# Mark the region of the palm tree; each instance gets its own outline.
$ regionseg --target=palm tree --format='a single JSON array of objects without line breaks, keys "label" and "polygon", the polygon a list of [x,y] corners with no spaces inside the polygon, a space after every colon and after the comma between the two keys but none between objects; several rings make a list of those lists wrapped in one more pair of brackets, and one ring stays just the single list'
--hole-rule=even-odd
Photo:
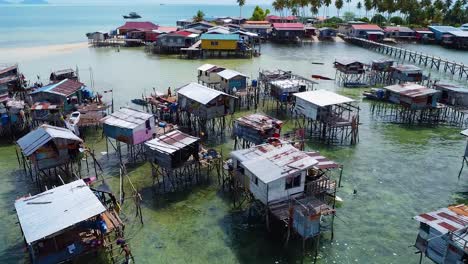
[{"label": "palm tree", "polygon": [[335,6],[337,9],[337,15],[339,19],[340,16],[340,10],[343,6],[344,2],[343,4],[343,0],[335,0]]},{"label": "palm tree", "polygon": [[372,0],[364,0],[364,3],[366,14],[365,16],[368,17],[368,11],[372,10]]},{"label": "palm tree", "polygon": [[240,8],[240,12],[239,23],[239,25],[242,18],[242,8],[245,4],[246,0],[237,0],[237,2]]},{"label": "palm tree", "polygon": [[350,6],[351,0],[345,0],[347,4],[348,10],[349,13],[350,11]]},{"label": "palm tree", "polygon": [[359,1],[357,4],[356,8],[359,10],[359,17],[361,17],[361,13],[362,3]]},{"label": "palm tree", "polygon": [[200,10],[198,10],[196,14],[193,18],[194,22],[199,22],[204,20],[204,18],[205,14]]},{"label": "palm tree", "polygon": [[328,11],[330,4],[331,6],[332,0],[323,0],[323,4],[325,5],[327,13],[326,11],[326,13],[325,17],[328,17]]}]

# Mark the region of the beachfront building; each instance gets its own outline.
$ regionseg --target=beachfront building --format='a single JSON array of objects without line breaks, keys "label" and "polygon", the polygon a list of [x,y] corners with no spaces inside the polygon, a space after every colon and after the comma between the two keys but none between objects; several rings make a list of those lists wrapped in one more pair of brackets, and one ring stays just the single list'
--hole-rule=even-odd
[{"label": "beachfront building", "polygon": [[183,29],[187,27],[188,25],[193,24],[193,20],[191,19],[181,19],[176,21],[176,25],[179,29]]},{"label": "beachfront building", "polygon": [[233,114],[235,110],[235,103],[236,97],[230,95],[221,91],[213,89],[197,83],[189,83],[177,89],[178,103],[181,114],[181,125],[189,129],[196,136],[216,136],[224,133],[226,126],[226,116]]},{"label": "beachfront building", "polygon": [[272,26],[271,40],[277,42],[287,42],[285,43],[292,42],[297,43],[299,42],[304,38],[305,34],[305,29],[303,24],[301,23],[273,23]]},{"label": "beachfront building", "polygon": [[165,34],[161,34],[157,37],[155,42],[151,45],[151,51],[158,54],[163,53],[179,53],[182,48],[187,48],[195,44],[199,39],[200,35],[198,34],[183,30]]},{"label": "beachfront building", "polygon": [[103,193],[91,189],[82,179],[47,190],[34,196],[28,195],[15,200],[15,210],[26,246],[33,264],[57,263],[70,262],[81,262],[85,260],[79,258],[98,253],[108,253],[113,262],[117,256],[112,254],[116,253],[111,248],[118,238],[123,239],[123,233],[124,225],[114,208],[118,205],[114,203],[107,208],[104,201],[100,200],[104,197]]},{"label": "beachfront building", "polygon": [[295,16],[284,16],[284,17],[273,15],[268,15],[266,18],[266,19],[270,24],[277,23],[296,23],[298,22],[298,18]]},{"label": "beachfront building", "polygon": [[247,88],[247,81],[248,77],[245,75],[239,72],[233,70],[227,69],[224,70],[217,73],[219,76],[221,80],[220,85],[220,89],[225,92],[229,94],[235,94],[238,92],[242,92],[246,90]]},{"label": "beachfront building", "polygon": [[197,69],[198,75],[197,73],[198,82],[209,87],[214,88],[218,88],[221,82],[221,77],[217,74],[220,72],[225,70],[225,68],[210,64],[204,64]]},{"label": "beachfront building", "polygon": [[431,43],[435,41],[434,32],[427,28],[415,28],[413,29],[415,32],[415,38],[418,42],[425,43]]},{"label": "beachfront building", "polygon": [[41,189],[44,187],[41,183],[45,180],[53,180],[52,175],[63,180],[64,179],[59,177],[72,177],[73,165],[80,162],[80,146],[84,141],[68,129],[47,125],[42,125],[19,139],[16,143],[20,149],[21,155],[20,163],[25,171],[38,185]]},{"label": "beachfront building", "polygon": [[261,206],[265,208],[262,212],[266,213],[266,222],[268,227],[270,215],[283,224],[288,228],[286,243],[288,242],[291,232],[296,232],[304,241],[309,238],[316,237],[321,233],[321,225],[322,217],[326,215],[334,215],[334,207],[324,202],[324,197],[329,195],[335,198],[336,182],[330,181],[319,189],[315,182],[309,175],[319,163],[315,158],[287,143],[279,143],[275,144],[265,144],[241,150],[231,152],[232,168],[232,176],[236,185],[250,193]]},{"label": "beachfront building", "polygon": [[[120,143],[126,143],[130,161],[135,162],[139,158],[144,159],[144,150],[142,143],[151,139],[157,134],[157,130],[154,116],[145,112],[126,107],[124,107],[101,119],[101,123],[103,123],[103,133],[106,137],[106,148],[108,153],[108,144],[110,144],[116,152],[122,164],[122,153]],[[115,139],[115,144],[110,139]]]},{"label": "beachfront building", "polygon": [[263,102],[263,106],[266,106],[266,111],[271,106],[270,100],[276,103],[276,113],[288,114],[291,107],[294,101],[293,96],[294,93],[307,91],[313,89],[316,82],[304,77],[294,74],[290,71],[279,70],[273,71],[263,70],[259,72],[259,89],[264,90]]},{"label": "beachfront building", "polygon": [[337,31],[334,29],[326,27],[323,27],[318,29],[319,33],[318,38],[322,40],[333,39],[335,36],[336,38]]},{"label": "beachfront building", "polygon": [[419,250],[421,263],[422,257],[425,256],[437,264],[447,264],[466,263],[468,260],[468,205],[460,204],[437,210],[432,212],[424,213],[414,217],[419,224],[419,232],[414,246]]},{"label": "beachfront building", "polygon": [[386,39],[387,38],[392,38],[406,40],[410,40],[414,38],[415,36],[415,31],[409,28],[410,27],[400,26],[387,26],[389,27],[385,27],[384,31]]},{"label": "beachfront building", "polygon": [[185,26],[184,29],[193,29],[198,30],[202,32],[206,32],[209,29],[216,26],[208,22],[204,21],[199,21],[201,22],[195,22]]},{"label": "beachfront building", "polygon": [[50,74],[49,81],[52,83],[54,83],[62,81],[66,79],[75,80],[75,81],[79,81],[78,70],[76,70],[76,71],[70,68],[66,69],[64,69],[55,71]]},{"label": "beachfront building", "polygon": [[463,31],[459,30],[461,31],[455,31],[447,32],[449,33],[443,35],[442,40],[442,45],[451,48],[453,48],[461,50],[468,50],[468,31]]},{"label": "beachfront building", "polygon": [[370,24],[351,24],[350,27],[351,27],[349,31],[349,36],[358,38],[362,38],[378,42],[383,40],[384,36],[384,31],[378,25]]},{"label": "beachfront building", "polygon": [[132,21],[134,22],[127,22],[123,25],[117,28],[117,34],[125,36],[128,33],[134,31],[138,31],[142,32],[156,30],[160,27],[159,26],[151,22],[136,22]]},{"label": "beachfront building", "polygon": [[201,175],[199,168],[200,167],[199,148],[199,138],[188,135],[178,130],[173,130],[165,134],[159,136],[145,143],[147,155],[152,168],[153,183],[157,185],[158,190],[165,192],[170,192],[185,188],[193,185],[199,183]]},{"label": "beachfront building", "polygon": [[253,49],[246,43],[241,40],[239,34],[216,34],[206,33],[201,36],[201,44],[200,46],[202,54],[202,57],[227,57],[231,56],[238,57],[251,58],[253,55]]},{"label": "beachfront building", "polygon": [[267,21],[246,21],[245,23],[241,25],[241,29],[250,32],[257,34],[262,38],[267,39],[269,36],[272,30],[271,23]]},{"label": "beachfront building", "polygon": [[399,65],[394,65],[390,67],[391,69],[391,78],[394,83],[415,82],[419,83],[425,80],[425,76],[423,74],[423,70],[420,68],[414,65],[408,64],[401,64]]},{"label": "beachfront building", "polygon": [[435,40],[440,43],[443,39],[443,36],[451,32],[458,31],[462,31],[458,28],[457,28],[450,26],[428,26],[429,30],[433,32]]},{"label": "beachfront building", "polygon": [[8,96],[8,94],[16,92],[24,92],[23,86],[24,80],[24,79],[23,75],[19,72],[18,65],[16,64],[14,65],[0,65],[0,96]]},{"label": "beachfront building", "polygon": [[468,107],[468,90],[466,87],[459,85],[445,84],[438,83],[434,84],[434,89],[441,91],[441,97],[439,102],[448,105],[452,106],[465,108]]},{"label": "beachfront building", "polygon": [[368,86],[367,85],[365,78],[366,69],[365,68],[366,64],[357,60],[349,59],[336,59],[334,63],[334,67],[336,68],[335,79],[338,84],[348,88]]},{"label": "beachfront building", "polygon": [[359,107],[356,106],[353,99],[325,90],[317,90],[298,93],[294,93],[295,100],[296,126],[299,128],[303,128],[308,131],[310,136],[328,144],[355,144],[358,142],[359,122]]},{"label": "beachfront building", "polygon": [[208,34],[229,34],[231,33],[231,29],[227,27],[223,26],[215,26],[211,28],[210,28],[205,32]]},{"label": "beachfront building", "polygon": [[281,130],[283,123],[282,121],[263,114],[257,114],[252,114],[241,117],[235,120],[233,128],[234,144],[234,149],[241,149],[249,148],[254,145],[264,144],[270,138],[279,138],[280,136]]}]

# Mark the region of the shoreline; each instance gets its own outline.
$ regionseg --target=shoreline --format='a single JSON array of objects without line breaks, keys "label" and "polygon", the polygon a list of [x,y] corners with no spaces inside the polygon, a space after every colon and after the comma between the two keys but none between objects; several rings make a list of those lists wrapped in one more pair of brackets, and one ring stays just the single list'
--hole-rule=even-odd
[{"label": "shoreline", "polygon": [[58,55],[70,53],[75,51],[89,47],[88,42],[83,42],[63,44],[55,44],[39,46],[25,47],[3,47],[5,48],[0,47],[0,56],[3,59],[8,58],[12,58],[16,60],[20,60],[17,58],[37,59],[45,56]]}]

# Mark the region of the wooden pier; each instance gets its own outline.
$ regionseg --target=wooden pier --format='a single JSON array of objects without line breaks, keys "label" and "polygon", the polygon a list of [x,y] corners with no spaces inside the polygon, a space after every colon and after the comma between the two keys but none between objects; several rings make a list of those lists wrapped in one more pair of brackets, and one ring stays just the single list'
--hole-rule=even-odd
[{"label": "wooden pier", "polygon": [[439,57],[433,56],[428,55],[421,52],[417,52],[406,49],[384,44],[371,41],[364,39],[352,37],[348,37],[344,39],[350,43],[372,50],[379,52],[385,55],[392,56],[396,58],[420,65],[431,69],[435,69],[440,72],[457,77],[462,80],[468,81],[468,65],[464,65],[464,64],[446,60]]}]

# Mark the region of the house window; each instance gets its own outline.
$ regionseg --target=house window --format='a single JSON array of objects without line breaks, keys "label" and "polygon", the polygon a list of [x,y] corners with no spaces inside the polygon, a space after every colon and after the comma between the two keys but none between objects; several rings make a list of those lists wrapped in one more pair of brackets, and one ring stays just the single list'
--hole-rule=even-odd
[{"label": "house window", "polygon": [[180,43],[178,44],[182,43],[182,39],[178,38],[180,39],[177,39],[177,43]]},{"label": "house window", "polygon": [[300,174],[294,177],[287,177],[285,180],[286,182],[285,186],[285,190],[286,190],[298,187],[301,185],[301,176]]},{"label": "house window", "polygon": [[218,41],[211,41],[211,46],[218,46]]},{"label": "house window", "polygon": [[252,180],[254,184],[258,186],[258,178],[255,176],[251,176],[253,177]]}]

